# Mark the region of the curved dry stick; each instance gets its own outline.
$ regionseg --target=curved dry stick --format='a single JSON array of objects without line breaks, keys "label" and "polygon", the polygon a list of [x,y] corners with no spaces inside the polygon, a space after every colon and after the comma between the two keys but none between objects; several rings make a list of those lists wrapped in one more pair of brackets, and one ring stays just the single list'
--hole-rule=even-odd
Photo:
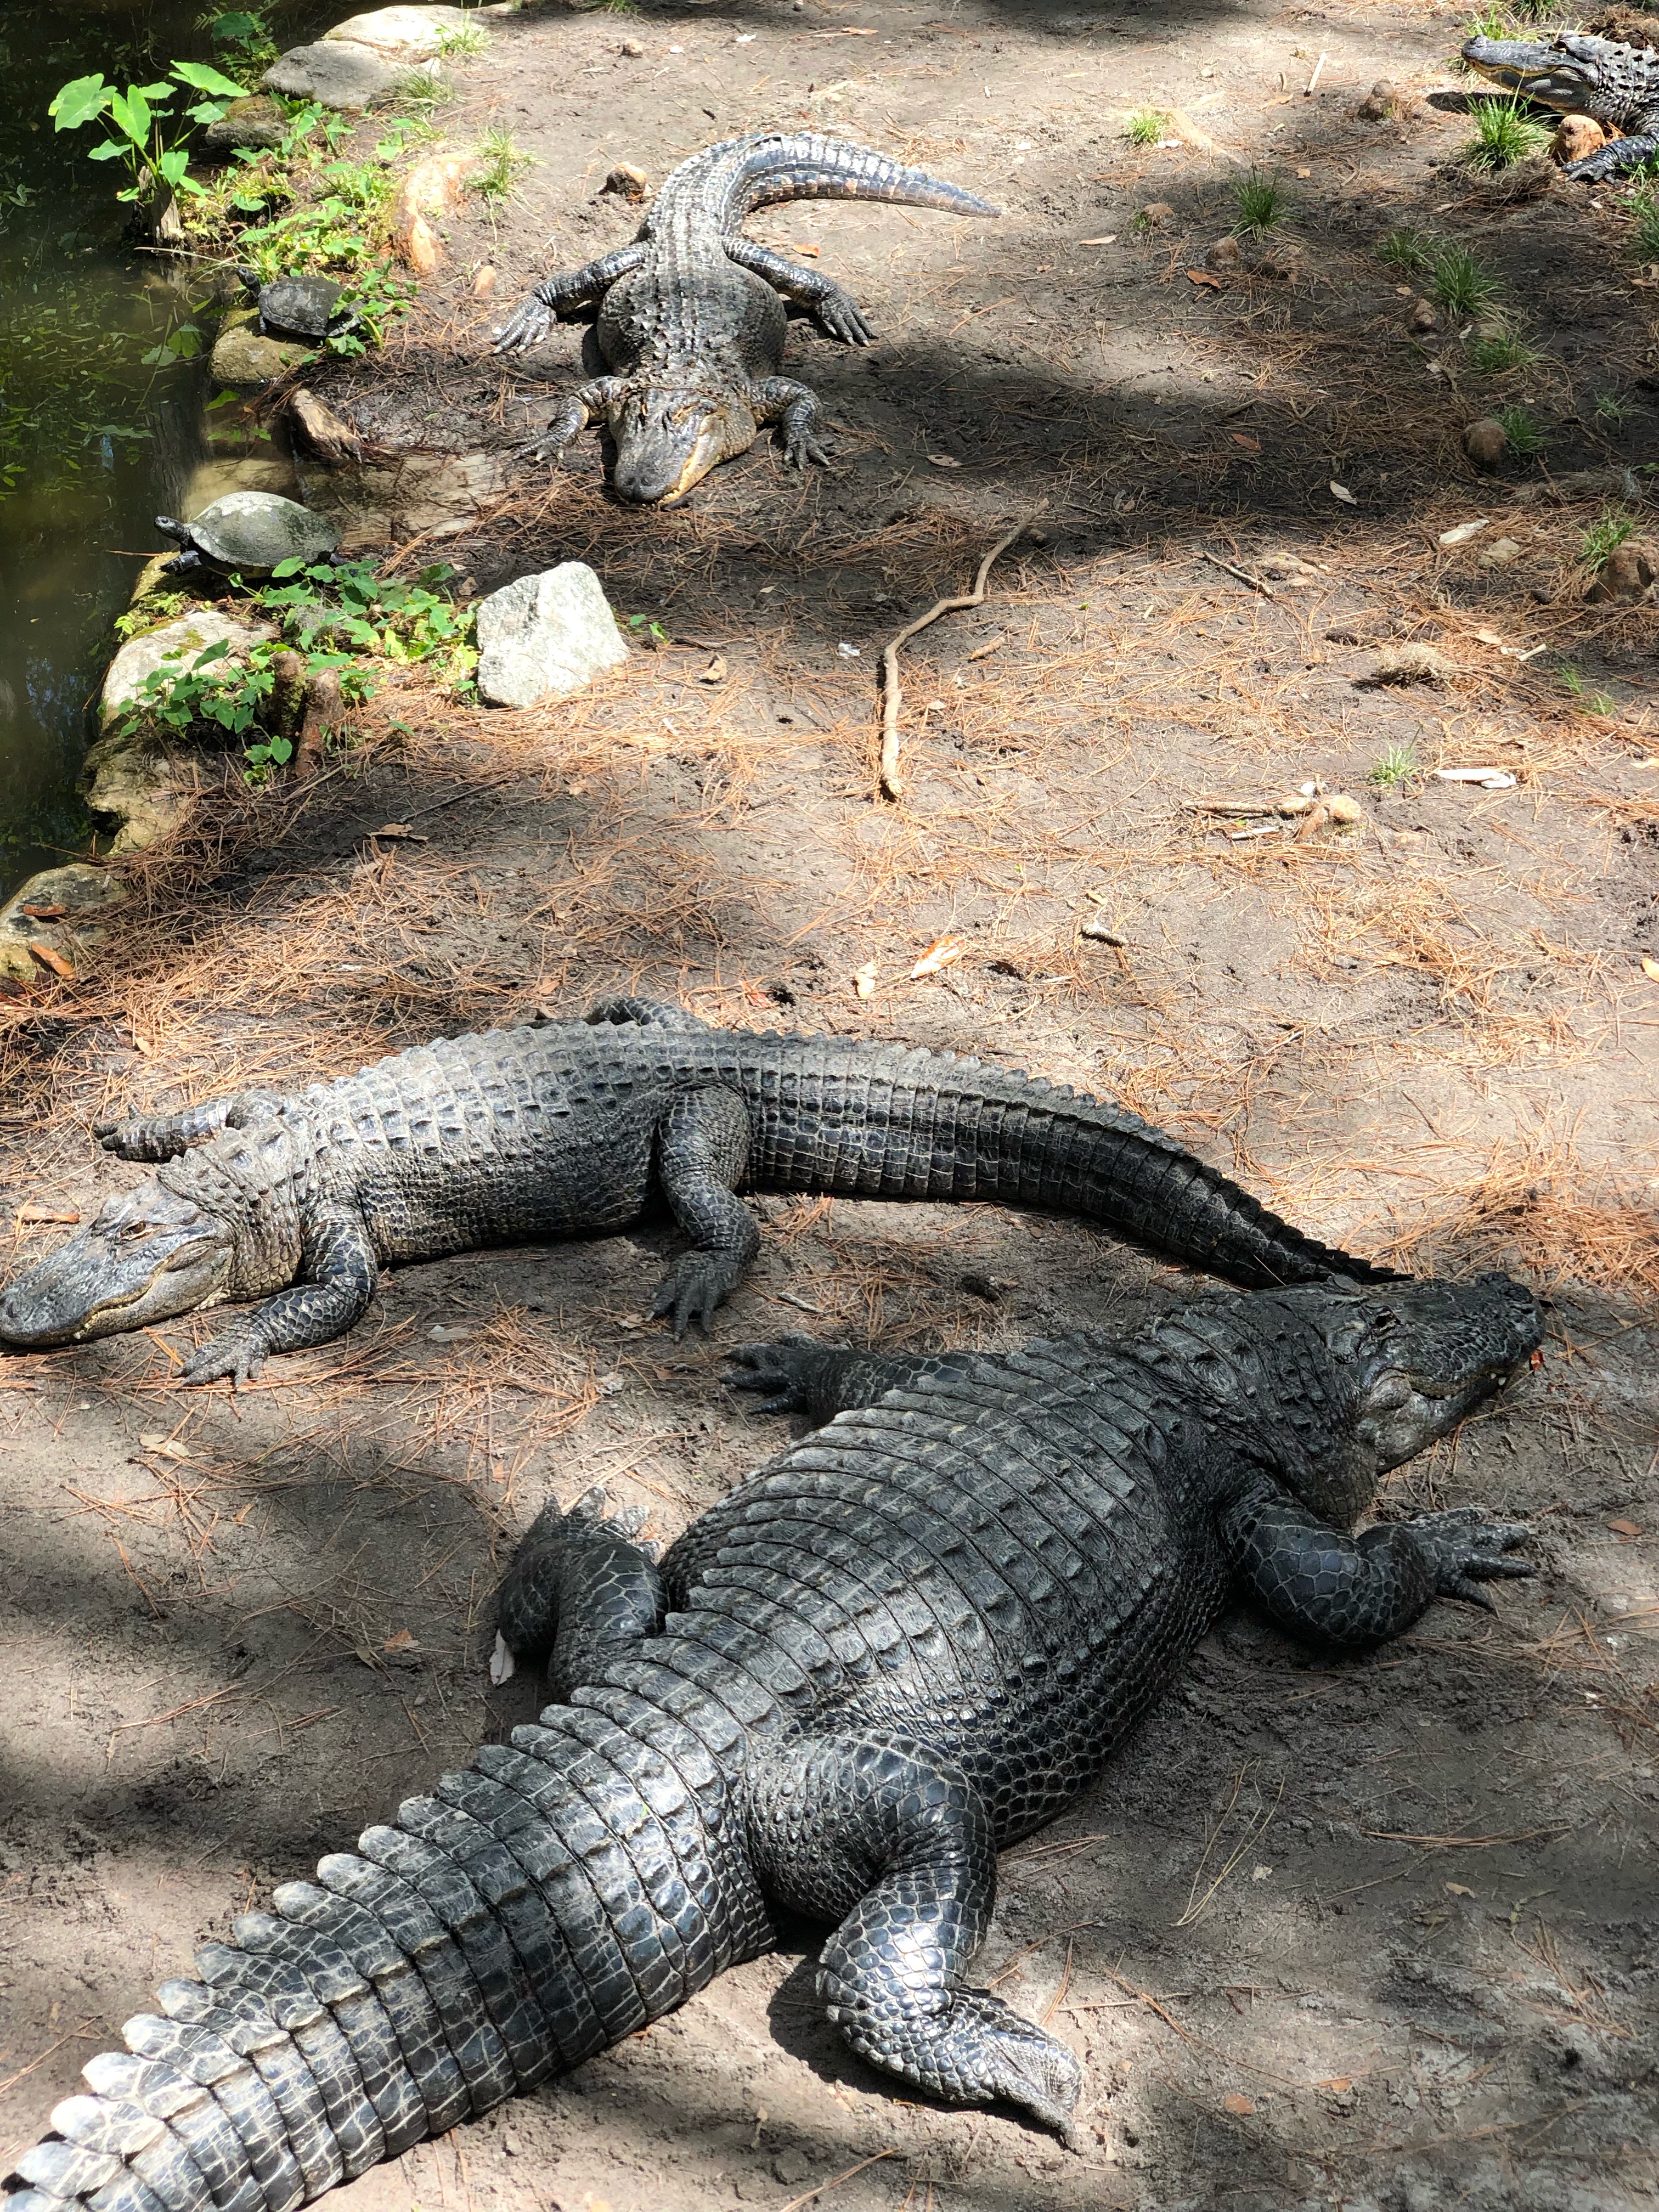
[{"label": "curved dry stick", "polygon": [[898,717],[902,695],[897,675],[897,656],[901,647],[945,614],[980,605],[985,600],[988,574],[995,561],[1021,536],[1028,526],[1029,518],[1016,524],[987,552],[980,564],[973,590],[968,594],[939,600],[931,609],[898,633],[884,649],[881,669],[882,732],[879,771],[879,789],[890,800],[900,799],[902,788],[898,774],[899,730]]}]

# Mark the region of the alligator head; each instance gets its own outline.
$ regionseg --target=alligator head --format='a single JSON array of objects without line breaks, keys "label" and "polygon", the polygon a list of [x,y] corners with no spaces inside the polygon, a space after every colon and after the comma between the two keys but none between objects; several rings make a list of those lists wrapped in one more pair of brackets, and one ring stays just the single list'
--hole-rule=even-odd
[{"label": "alligator head", "polygon": [[0,1298],[0,1342],[15,1349],[45,1348],[129,1331],[195,1310],[225,1296],[235,1255],[233,1225],[191,1199],[179,1196],[154,1180],[106,1201],[95,1219],[10,1286]]},{"label": "alligator head", "polygon": [[1371,1502],[1378,1477],[1419,1454],[1494,1394],[1541,1340],[1540,1316],[1531,1291],[1508,1278],[1495,1274],[1463,1283],[1407,1281],[1363,1293],[1335,1293],[1313,1287],[1275,1294],[1275,1303],[1298,1310],[1319,1329],[1350,1394],[1346,1437],[1328,1437],[1328,1450],[1312,1449],[1303,1472],[1287,1467],[1286,1474],[1310,1504],[1349,1527]]},{"label": "alligator head", "polygon": [[1564,32],[1552,40],[1537,41],[1501,40],[1474,35],[1461,47],[1462,61],[1482,75],[1516,94],[1564,112],[1580,112],[1607,81],[1602,58],[1611,51],[1606,41]]},{"label": "alligator head", "polygon": [[606,422],[617,450],[611,483],[617,495],[630,503],[670,506],[678,503],[719,464],[750,450],[759,430],[753,413],[735,395],[648,386],[633,390],[607,404]]}]

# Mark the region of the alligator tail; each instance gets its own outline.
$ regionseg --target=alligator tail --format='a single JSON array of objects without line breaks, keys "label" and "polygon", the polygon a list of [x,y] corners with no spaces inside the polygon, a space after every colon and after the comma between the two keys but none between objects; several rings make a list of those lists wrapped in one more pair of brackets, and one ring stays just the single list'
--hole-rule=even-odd
[{"label": "alligator tail", "polygon": [[395,1824],[366,1830],[355,1853],[325,1857],[313,1882],[291,1882],[275,1892],[272,1911],[238,1917],[229,1943],[207,1943],[195,1954],[198,1978],[163,1984],[159,2010],[126,2024],[127,2053],[104,2052],[83,2069],[88,2093],[68,2097],[51,2114],[52,2134],[21,2154],[0,2203],[7,2212],[285,2212],[574,2065],[672,2008],[727,1966],[769,1947],[770,1932],[753,1879],[727,1844],[722,1785],[708,1751],[685,1729],[626,1693],[594,1692],[584,1705],[556,1707],[399,1810]]},{"label": "alligator tail", "polygon": [[996,216],[1001,210],[964,190],[867,149],[813,132],[776,136],[747,145],[732,192],[732,222],[761,207],[795,199],[861,199],[933,209],[964,216]]}]

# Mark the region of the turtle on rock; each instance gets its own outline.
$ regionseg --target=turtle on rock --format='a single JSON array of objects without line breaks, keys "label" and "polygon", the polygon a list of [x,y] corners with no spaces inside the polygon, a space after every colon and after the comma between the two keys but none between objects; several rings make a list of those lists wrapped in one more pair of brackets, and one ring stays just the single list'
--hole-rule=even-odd
[{"label": "turtle on rock", "polygon": [[289,273],[262,284],[257,270],[244,265],[235,270],[246,289],[256,296],[262,333],[318,343],[350,331],[362,320],[356,309],[341,304],[345,295],[342,285],[319,274]]},{"label": "turtle on rock", "polygon": [[250,575],[268,574],[281,563],[295,558],[311,563],[332,559],[340,542],[340,531],[334,524],[297,502],[270,492],[238,489],[215,501],[188,523],[158,514],[155,528],[180,544],[181,551],[166,565],[165,574],[183,574],[203,566]]}]

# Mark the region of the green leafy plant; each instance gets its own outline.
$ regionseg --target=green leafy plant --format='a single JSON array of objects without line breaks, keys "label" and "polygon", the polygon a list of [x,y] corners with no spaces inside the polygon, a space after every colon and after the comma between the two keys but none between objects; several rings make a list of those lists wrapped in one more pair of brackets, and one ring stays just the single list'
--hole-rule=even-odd
[{"label": "green leafy plant", "polygon": [[1544,450],[1547,441],[1541,428],[1528,410],[1519,405],[1510,405],[1498,410],[1494,417],[1504,429],[1511,453],[1520,459],[1533,458]]},{"label": "green leafy plant", "polygon": [[1409,743],[1389,744],[1368,774],[1367,781],[1375,787],[1394,792],[1402,791],[1414,782],[1419,775],[1419,767],[1413,746]]},{"label": "green leafy plant", "polygon": [[1255,170],[1232,186],[1239,216],[1233,228],[1236,234],[1261,234],[1282,222],[1287,211],[1286,194],[1279,180],[1266,173]]},{"label": "green leafy plant", "polygon": [[112,628],[116,637],[123,645],[132,638],[174,618],[185,611],[190,602],[185,593],[160,592],[149,594],[115,619]]},{"label": "green leafy plant", "polygon": [[1130,144],[1142,148],[1155,147],[1164,137],[1169,118],[1164,111],[1152,108],[1143,108],[1130,112],[1126,118],[1123,135]]},{"label": "green leafy plant", "polygon": [[517,179],[534,164],[535,157],[519,149],[509,132],[492,126],[481,135],[477,150],[477,165],[474,173],[474,184],[481,197],[493,206],[498,206],[514,196]]},{"label": "green leafy plant", "polygon": [[1491,303],[1499,290],[1498,280],[1470,249],[1447,240],[1434,245],[1430,263],[1431,291],[1436,301],[1453,319],[1463,320],[1477,315]]},{"label": "green leafy plant", "polygon": [[[151,204],[167,195],[203,192],[204,187],[189,174],[185,125],[213,122],[223,115],[226,101],[243,97],[244,88],[208,64],[174,61],[167,81],[122,89],[105,82],[101,72],[77,79],[61,88],[47,109],[58,131],[77,130],[94,122],[107,121],[111,135],[88,150],[93,161],[118,161],[127,169],[129,182],[117,196],[124,202]],[[193,90],[206,96],[179,112],[173,104]]]},{"label": "green leafy plant", "polygon": [[1474,111],[1476,134],[1462,148],[1461,158],[1465,167],[1493,173],[1544,152],[1553,136],[1550,128],[1539,121],[1516,98],[1483,100]]},{"label": "green leafy plant", "polygon": [[278,50],[264,7],[259,9],[211,11],[198,20],[200,27],[208,30],[215,45],[238,67],[248,72],[264,68],[276,58]]},{"label": "green leafy plant", "polygon": [[1607,507],[1598,520],[1583,531],[1581,538],[1581,557],[1589,567],[1599,569],[1616,550],[1626,543],[1635,534],[1638,526],[1634,519]]},{"label": "green leafy plant", "polygon": [[1380,260],[1406,274],[1420,274],[1432,265],[1435,241],[1425,234],[1410,228],[1398,228],[1389,231],[1376,245],[1376,251]]},{"label": "green leafy plant", "polygon": [[1467,356],[1473,368],[1483,374],[1500,374],[1535,366],[1540,356],[1511,326],[1489,328],[1470,337],[1466,346]]},{"label": "green leafy plant", "polygon": [[331,642],[398,663],[443,663],[453,678],[470,653],[474,611],[457,605],[443,589],[456,572],[446,564],[434,564],[410,580],[384,576],[374,562],[360,559],[331,563],[283,562],[256,595],[263,607],[278,617],[285,636],[295,645],[306,646],[325,635]]},{"label": "green leafy plant", "polygon": [[633,632],[649,639],[652,650],[666,646],[671,642],[670,633],[662,624],[641,613],[636,613],[628,617],[628,626]]},{"label": "green leafy plant", "polygon": [[1659,260],[1659,195],[1651,185],[1643,184],[1632,191],[1627,203],[1633,219],[1630,237],[1632,247],[1638,257],[1645,261]]},{"label": "green leafy plant", "polygon": [[1612,392],[1603,392],[1596,396],[1594,406],[1595,418],[1616,428],[1621,428],[1629,418],[1632,410],[1627,401],[1620,395]]}]

